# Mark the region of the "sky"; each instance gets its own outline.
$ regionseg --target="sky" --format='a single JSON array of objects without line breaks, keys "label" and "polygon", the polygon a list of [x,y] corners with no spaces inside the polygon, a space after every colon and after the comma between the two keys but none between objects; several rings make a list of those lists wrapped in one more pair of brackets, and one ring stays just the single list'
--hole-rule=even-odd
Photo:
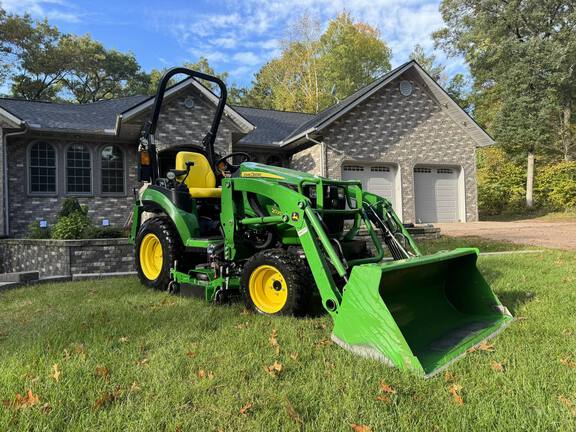
[{"label": "sky", "polygon": [[392,67],[405,63],[415,44],[421,44],[427,52],[434,52],[439,60],[446,65],[447,76],[466,71],[461,58],[447,58],[441,51],[435,52],[430,34],[443,26],[442,19],[438,10],[440,0],[218,0],[123,1],[115,0],[0,0],[2,7],[9,12],[19,14],[28,13],[38,19],[46,18],[64,33],[89,34],[108,48],[133,52],[145,70],[181,65],[186,62],[196,62],[200,56],[206,57],[217,72],[229,72],[229,82],[244,86],[249,85],[255,72],[268,60],[279,54],[281,41],[287,39],[289,25],[306,12],[317,18],[323,27],[341,11],[346,10],[354,17],[379,29],[382,38],[392,48]]}]

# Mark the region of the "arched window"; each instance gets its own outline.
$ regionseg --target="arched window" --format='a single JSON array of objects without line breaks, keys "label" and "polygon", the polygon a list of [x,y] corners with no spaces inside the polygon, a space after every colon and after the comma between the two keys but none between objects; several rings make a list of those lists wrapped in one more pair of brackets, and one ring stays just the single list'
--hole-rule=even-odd
[{"label": "arched window", "polygon": [[123,153],[116,145],[110,145],[103,148],[101,152],[101,189],[102,193],[124,193],[124,170]]},{"label": "arched window", "polygon": [[29,163],[30,193],[56,193],[56,153],[54,148],[51,144],[44,142],[36,142],[30,147],[29,158]]},{"label": "arched window", "polygon": [[281,157],[277,155],[272,155],[267,158],[266,163],[268,165],[282,167],[283,165],[283,161]]},{"label": "arched window", "polygon": [[87,147],[81,144],[75,144],[68,147],[66,154],[66,178],[67,192],[74,194],[82,194],[91,193],[92,189],[92,177],[91,156]]}]

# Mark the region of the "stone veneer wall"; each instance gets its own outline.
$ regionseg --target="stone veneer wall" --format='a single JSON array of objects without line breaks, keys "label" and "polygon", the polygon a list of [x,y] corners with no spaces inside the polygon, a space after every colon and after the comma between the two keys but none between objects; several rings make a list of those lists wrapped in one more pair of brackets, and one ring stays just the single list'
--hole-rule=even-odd
[{"label": "stone veneer wall", "polygon": [[0,240],[0,272],[5,273],[28,271],[39,271],[40,277],[77,275],[82,274],[129,272],[134,271],[134,245],[127,239],[58,240],[6,239]]},{"label": "stone veneer wall", "polygon": [[290,162],[290,168],[301,171],[308,172],[314,175],[322,175],[321,158],[321,146],[317,144],[312,146],[293,155]]},{"label": "stone veneer wall", "polygon": [[[446,112],[415,73],[409,71],[341,117],[323,131],[323,141],[327,147],[326,161],[329,179],[341,179],[342,164],[347,162],[374,163],[391,163],[400,168],[403,222],[414,222],[415,216],[414,187],[414,167],[418,164],[438,164],[462,167],[464,171],[466,218],[468,222],[478,220],[476,177],[476,161],[475,152],[476,144],[466,131],[465,127],[455,122]],[[318,175],[320,168],[320,146],[316,145],[293,155],[292,166]],[[413,85],[413,93],[406,97],[399,92],[399,82],[408,79]]]},{"label": "stone veneer wall", "polygon": [[[8,149],[10,156],[8,160],[8,179],[10,230],[11,236],[18,237],[25,236],[28,224],[35,220],[46,219],[52,226],[64,200],[68,197],[76,197],[81,205],[88,205],[88,214],[93,221],[100,226],[102,219],[109,219],[112,226],[121,227],[126,223],[134,201],[133,189],[138,186],[137,178],[136,145],[131,143],[112,143],[119,146],[123,151],[125,163],[125,192],[121,194],[102,194],[100,190],[100,152],[103,147],[111,143],[99,141],[50,139],[22,138],[8,144]],[[40,140],[51,143],[56,150],[57,158],[57,192],[53,194],[40,195],[28,193],[28,151],[30,144],[36,140]],[[65,152],[69,145],[75,143],[85,144],[91,151],[92,161],[92,193],[83,195],[66,193],[65,176]]]}]

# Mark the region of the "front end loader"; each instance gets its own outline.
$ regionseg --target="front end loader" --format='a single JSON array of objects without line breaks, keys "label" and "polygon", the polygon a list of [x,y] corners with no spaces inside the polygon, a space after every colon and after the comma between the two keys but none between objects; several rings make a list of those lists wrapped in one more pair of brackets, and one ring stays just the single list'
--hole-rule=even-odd
[{"label": "front end loader", "polygon": [[[507,309],[501,304],[476,266],[478,249],[462,248],[426,256],[422,254],[386,199],[363,190],[360,181],[337,181],[285,168],[250,162],[247,153],[234,153],[220,157],[214,153],[214,143],[226,100],[226,88],[218,78],[182,68],[174,68],[166,73],[159,85],[151,118],[144,128],[140,143],[139,175],[143,185],[134,204],[132,232],[138,276],[144,285],[220,303],[241,296],[249,310],[268,315],[305,315],[318,303],[334,320],[332,338],[338,345],[350,351],[423,376],[432,376],[474,346],[495,335],[513,320]],[[215,83],[220,89],[219,101],[211,128],[201,145],[180,146],[172,161],[156,149],[154,136],[167,83],[175,75],[181,73]]]}]

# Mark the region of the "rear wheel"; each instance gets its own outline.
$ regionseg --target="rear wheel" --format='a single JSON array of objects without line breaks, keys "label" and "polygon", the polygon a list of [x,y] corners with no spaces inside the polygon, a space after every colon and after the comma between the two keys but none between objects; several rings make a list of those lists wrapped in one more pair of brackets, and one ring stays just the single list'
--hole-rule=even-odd
[{"label": "rear wheel", "polygon": [[156,217],[147,221],[140,228],[136,239],[135,256],[137,272],[140,280],[143,284],[149,287],[161,290],[166,290],[170,281],[170,270],[173,266],[175,261],[181,259],[182,255],[182,249],[180,240],[172,225],[168,219]]},{"label": "rear wheel", "polygon": [[245,264],[241,279],[241,287],[243,298],[248,309],[267,315],[303,315],[307,310],[311,291],[314,283],[305,263],[295,254],[279,249],[269,249],[255,255]]}]

